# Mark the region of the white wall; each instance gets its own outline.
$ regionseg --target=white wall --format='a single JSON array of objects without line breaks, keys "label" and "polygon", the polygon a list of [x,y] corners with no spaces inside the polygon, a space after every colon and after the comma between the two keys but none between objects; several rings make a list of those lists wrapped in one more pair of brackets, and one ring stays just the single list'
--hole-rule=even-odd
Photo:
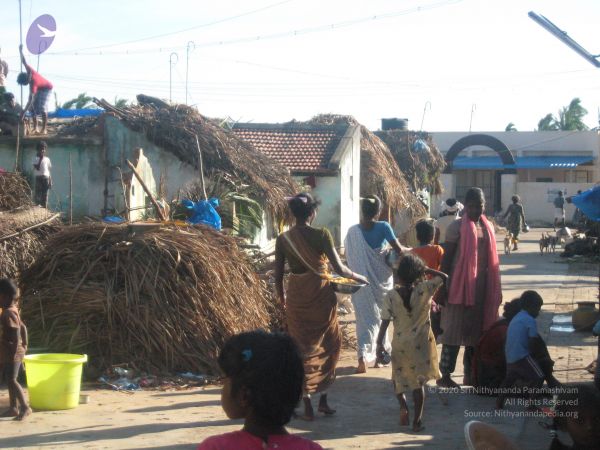
[{"label": "white wall", "polygon": [[[579,184],[573,183],[549,183],[519,182],[517,185],[517,193],[521,198],[525,210],[525,214],[527,222],[532,225],[545,225],[553,223],[554,217],[554,208],[553,201],[558,190],[566,191],[565,197],[571,196],[576,194],[578,189],[584,191],[594,186],[592,183],[583,183]],[[574,205],[565,202],[566,219],[568,223],[571,219],[575,209]]]},{"label": "white wall", "polygon": [[340,180],[341,184],[340,191],[340,229],[339,246],[343,245],[348,229],[359,222],[360,218],[360,137],[361,135],[359,127],[351,127],[347,135],[349,142],[347,142],[348,148],[344,154],[340,162]]},{"label": "white wall", "polygon": [[[341,179],[340,174],[333,176],[316,176],[316,185],[312,190],[312,194],[321,201],[317,216],[312,225],[316,227],[325,227],[333,234],[335,244],[340,245],[340,232],[341,190]],[[296,177],[296,181],[301,182],[304,177]]]}]

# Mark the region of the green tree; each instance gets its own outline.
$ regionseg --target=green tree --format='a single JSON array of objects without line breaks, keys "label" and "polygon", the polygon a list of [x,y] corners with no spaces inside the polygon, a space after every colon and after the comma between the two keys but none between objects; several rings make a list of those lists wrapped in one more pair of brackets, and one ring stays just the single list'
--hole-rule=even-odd
[{"label": "green tree", "polygon": [[511,122],[505,127],[505,131],[509,132],[512,131],[519,131],[516,128],[514,123],[512,122]]},{"label": "green tree", "polygon": [[94,106],[93,99],[85,93],[80,93],[77,97],[66,102],[60,107],[63,109],[85,109]]},{"label": "green tree", "polygon": [[128,106],[129,103],[127,99],[122,98],[118,98],[116,95],[115,98],[113,105],[118,108],[122,108]]},{"label": "green tree", "polygon": [[583,119],[588,112],[581,104],[581,100],[578,98],[574,98],[569,105],[560,109],[558,113],[558,118],[550,113],[541,119],[538,123],[538,131],[550,131],[554,130],[573,131],[579,131],[588,130],[588,127],[583,123]]}]

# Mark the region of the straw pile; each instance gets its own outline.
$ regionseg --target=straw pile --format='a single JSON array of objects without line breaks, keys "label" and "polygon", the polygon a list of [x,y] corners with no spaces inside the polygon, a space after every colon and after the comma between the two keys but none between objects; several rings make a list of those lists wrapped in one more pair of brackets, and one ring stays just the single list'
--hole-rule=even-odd
[{"label": "straw pile", "polygon": [[31,189],[27,181],[23,175],[19,173],[7,172],[2,172],[0,175],[0,210],[5,211],[9,211],[20,207],[24,207],[32,205],[31,196]]},{"label": "straw pile", "polygon": [[327,125],[347,124],[352,125],[361,125],[361,173],[360,187],[361,195],[374,194],[381,198],[384,204],[393,211],[409,210],[412,217],[420,217],[425,213],[425,209],[412,190],[405,176],[396,163],[390,150],[383,141],[365,127],[360,124],[351,116],[325,114],[316,116],[310,122]]},{"label": "straw pile", "polygon": [[[387,146],[391,151],[392,155],[414,191],[424,189],[428,189],[431,194],[441,194],[443,189],[440,180],[440,176],[446,166],[444,158],[429,133],[409,131],[391,130],[389,131],[378,131],[375,133]],[[414,152],[414,142],[419,139],[423,140],[429,146],[429,151]]]},{"label": "straw pile", "polygon": [[94,99],[97,104],[118,118],[132,130],[144,133],[150,141],[172,153],[182,161],[199,168],[199,154],[196,140],[197,136],[202,153],[204,171],[207,176],[220,174],[252,186],[255,192],[255,198],[276,221],[287,218],[288,212],[285,197],[296,194],[297,187],[285,168],[236,136],[233,132],[224,129],[215,122],[201,115],[193,108],[183,105],[168,105],[163,102],[158,103],[146,101],[142,104],[123,108],[116,108],[105,101]]},{"label": "straw pile", "polygon": [[92,366],[102,369],[115,364],[126,363],[139,370],[169,372],[181,370],[204,373],[217,373],[216,358],[219,348],[229,336],[247,330],[269,327],[271,304],[264,286],[255,274],[248,260],[232,239],[207,227],[187,228],[161,227],[141,233],[131,233],[127,225],[84,224],[65,228],[51,238],[44,251],[23,277],[23,316],[29,328],[32,345],[40,345],[58,352],[78,352],[90,355]]}]

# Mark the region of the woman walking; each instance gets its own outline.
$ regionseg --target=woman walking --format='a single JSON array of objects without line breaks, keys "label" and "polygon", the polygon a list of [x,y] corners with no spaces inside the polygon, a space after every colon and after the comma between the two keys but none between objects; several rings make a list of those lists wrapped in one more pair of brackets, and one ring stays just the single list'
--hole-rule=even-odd
[{"label": "woman walking", "polygon": [[513,246],[513,250],[518,250],[518,237],[521,230],[525,225],[524,208],[520,202],[520,198],[517,194],[512,197],[512,204],[508,207],[506,211],[502,217],[504,220],[508,216],[507,226],[508,230],[511,234]]},{"label": "woman walking", "polygon": [[463,360],[464,368],[464,384],[470,385],[471,363],[474,350],[483,332],[490,328],[498,319],[498,309],[501,303],[501,290],[499,264],[494,229],[484,214],[485,201],[483,191],[479,188],[469,188],[465,198],[465,215],[448,226],[445,251],[441,271],[449,274],[449,286],[446,305],[442,309],[441,326],[444,331],[439,340],[443,344],[440,362],[442,376],[437,385],[448,387],[457,387],[451,376],[455,369],[456,361],[461,346],[466,346]]},{"label": "woman walking", "polygon": [[[381,311],[384,297],[393,287],[393,269],[386,264],[384,247],[386,242],[398,253],[407,250],[400,245],[389,223],[384,221],[378,221],[381,210],[381,201],[376,195],[366,196],[361,201],[361,222],[349,228],[345,242],[345,247],[348,266],[354,271],[365,275],[369,281],[369,286],[361,289],[352,295],[352,302],[355,310],[356,322],[356,332],[358,344],[358,366],[355,373],[366,373],[367,365],[376,361],[376,342],[381,322]],[[384,344],[385,350],[389,352],[391,348],[389,340],[386,335]]]},{"label": "woman walking", "polygon": [[[335,249],[330,231],[316,228],[310,226],[316,215],[318,204],[309,193],[301,193],[289,199],[289,206],[295,218],[296,224],[278,237],[276,243],[276,259],[275,278],[277,294],[286,312],[286,321],[288,332],[297,344],[303,356],[305,375],[303,399],[304,409],[303,420],[314,420],[314,415],[310,395],[316,393],[320,394],[318,411],[327,415],[336,413],[328,404],[326,390],[335,379],[335,371],[341,348],[341,337],[337,317],[337,299],[328,279],[328,261],[338,275],[368,284],[367,278],[353,272],[342,263]],[[285,262],[289,265],[290,273],[286,290],[283,283]]]}]

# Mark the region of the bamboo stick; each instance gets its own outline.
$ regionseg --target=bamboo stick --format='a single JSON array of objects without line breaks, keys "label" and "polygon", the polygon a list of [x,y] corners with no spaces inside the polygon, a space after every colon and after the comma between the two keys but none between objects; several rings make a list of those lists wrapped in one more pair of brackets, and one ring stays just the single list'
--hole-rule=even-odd
[{"label": "bamboo stick", "polygon": [[157,214],[162,222],[167,220],[160,206],[156,200],[154,196],[145,183],[135,167],[128,159],[127,163],[133,172],[133,173],[140,183],[145,192],[149,197],[156,210]]}]

